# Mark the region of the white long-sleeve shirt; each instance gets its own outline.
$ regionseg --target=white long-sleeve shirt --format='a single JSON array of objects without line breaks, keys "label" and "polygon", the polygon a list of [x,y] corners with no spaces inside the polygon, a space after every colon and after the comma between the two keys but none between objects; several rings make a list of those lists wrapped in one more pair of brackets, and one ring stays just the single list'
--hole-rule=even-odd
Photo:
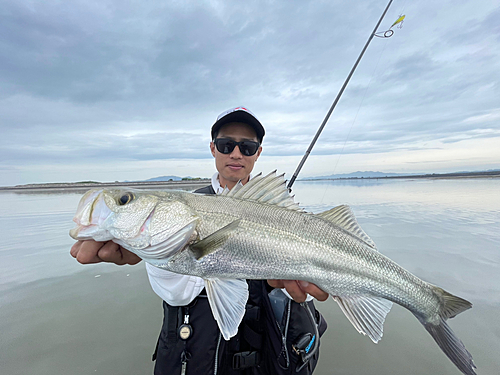
[{"label": "white long-sleeve shirt", "polygon": [[[184,306],[190,303],[198,296],[205,286],[203,279],[196,276],[182,275],[158,268],[146,263],[146,268],[149,280],[153,290],[156,294],[171,306]],[[223,190],[219,182],[219,175],[217,171],[212,177],[211,182],[213,188],[216,193],[221,193]],[[312,300],[313,296],[307,295],[307,301]],[[287,293],[285,289],[281,290],[290,298],[292,297]]]}]

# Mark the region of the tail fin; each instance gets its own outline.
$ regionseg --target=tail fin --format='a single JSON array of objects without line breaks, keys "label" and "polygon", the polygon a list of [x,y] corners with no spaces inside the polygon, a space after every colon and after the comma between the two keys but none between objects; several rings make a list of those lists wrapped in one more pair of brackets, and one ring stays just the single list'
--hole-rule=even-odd
[{"label": "tail fin", "polygon": [[447,319],[454,317],[460,313],[465,311],[471,308],[472,304],[468,301],[459,297],[453,295],[438,287],[434,287],[434,292],[443,299],[443,303],[440,314],[442,318]]},{"label": "tail fin", "polygon": [[423,325],[434,339],[438,345],[453,363],[466,375],[476,375],[475,369],[476,367],[473,361],[472,356],[465,347],[461,340],[453,332],[446,322],[447,318],[452,318],[458,314],[472,307],[471,303],[463,299],[453,295],[439,288],[435,287],[434,292],[440,296],[443,303],[440,314],[439,324],[435,324],[428,322],[422,321]]}]

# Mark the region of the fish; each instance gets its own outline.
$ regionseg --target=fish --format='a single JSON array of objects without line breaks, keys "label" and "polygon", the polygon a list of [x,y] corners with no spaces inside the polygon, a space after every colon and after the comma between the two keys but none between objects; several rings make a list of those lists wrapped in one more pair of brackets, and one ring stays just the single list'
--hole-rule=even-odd
[{"label": "fish", "polygon": [[331,296],[357,331],[376,343],[382,338],[384,321],[394,303],[406,308],[417,318],[443,351],[463,374],[474,375],[476,366],[470,353],[448,325],[447,320],[472,307],[470,302],[420,279],[379,252],[373,240],[362,230],[349,205],[341,205],[317,214],[307,212],[296,203],[286,187],[284,176],[274,171],[265,176],[259,174],[244,185],[238,183],[232,190],[226,189],[219,195],[208,195],[179,191],[142,191],[125,188],[89,190],[80,200],[74,220],[77,226],[70,231],[70,236],[76,240],[113,241],[154,266],[176,273],[201,277],[204,281],[211,310],[223,336],[227,340],[234,336],[243,317],[248,296],[247,279],[277,279],[304,280],[315,284]]}]

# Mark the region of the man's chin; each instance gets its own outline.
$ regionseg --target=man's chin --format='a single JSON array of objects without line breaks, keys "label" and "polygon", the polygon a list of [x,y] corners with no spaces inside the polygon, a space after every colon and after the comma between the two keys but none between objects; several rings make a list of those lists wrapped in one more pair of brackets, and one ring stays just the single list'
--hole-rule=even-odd
[{"label": "man's chin", "polygon": [[231,170],[229,171],[228,172],[224,178],[229,181],[236,183],[241,180],[245,180],[248,178],[248,174],[246,173],[244,168],[243,167],[240,171],[236,171],[236,172]]}]

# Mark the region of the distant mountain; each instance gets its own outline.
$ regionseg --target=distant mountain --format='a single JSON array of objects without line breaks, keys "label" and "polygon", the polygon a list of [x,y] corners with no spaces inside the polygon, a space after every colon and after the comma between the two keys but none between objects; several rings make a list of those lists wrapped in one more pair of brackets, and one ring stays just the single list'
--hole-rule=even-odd
[{"label": "distant mountain", "polygon": [[319,176],[304,178],[301,180],[337,179],[360,178],[364,178],[405,177],[409,177],[416,176],[414,177],[437,176],[444,176],[479,175],[498,174],[500,171],[499,169],[489,169],[491,170],[475,171],[445,172],[439,173],[392,173],[369,171],[359,171],[347,174],[334,174],[326,176]]},{"label": "distant mountain", "polygon": [[377,178],[386,177],[403,176],[407,176],[416,175],[415,173],[411,174],[405,173],[401,174],[395,173],[390,173],[374,171],[358,171],[353,173],[343,174],[334,174],[326,176],[319,176],[304,178],[304,180],[327,179],[351,178]]}]

